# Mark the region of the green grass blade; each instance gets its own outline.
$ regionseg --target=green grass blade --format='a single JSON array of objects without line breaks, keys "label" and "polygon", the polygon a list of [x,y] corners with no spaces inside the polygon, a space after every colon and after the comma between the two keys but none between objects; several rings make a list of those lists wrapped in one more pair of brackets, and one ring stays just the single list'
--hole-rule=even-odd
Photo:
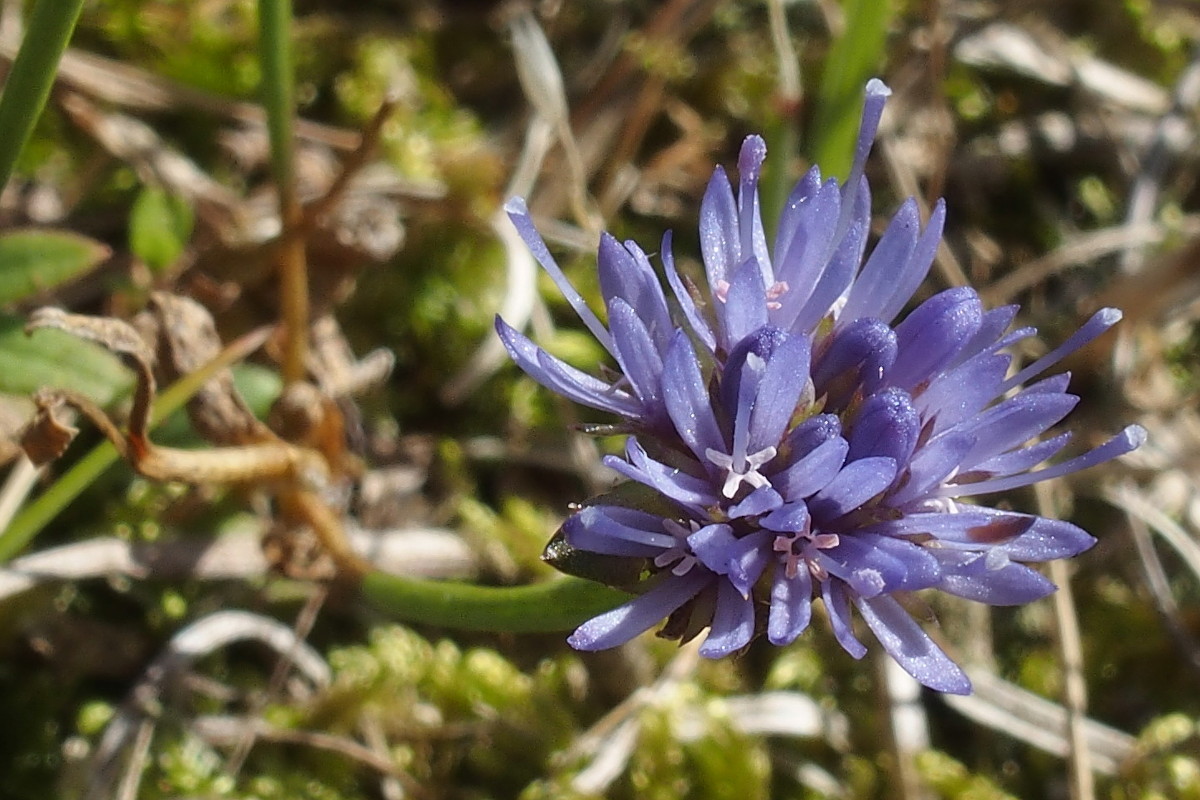
[{"label": "green grass blade", "polygon": [[259,0],[259,13],[260,55],[262,73],[261,84],[262,100],[267,112],[273,177],[280,193],[281,204],[285,209],[295,201],[291,195],[294,190],[293,172],[294,154],[293,131],[294,97],[294,80],[291,41],[292,7],[290,0]]},{"label": "green grass blade", "polygon": [[824,177],[846,178],[852,163],[854,146],[858,130],[862,105],[863,88],[868,79],[877,76],[884,59],[886,38],[895,10],[895,0],[845,0],[846,26],[842,36],[834,42],[825,65],[812,126],[809,152],[814,162],[820,165]]},{"label": "green grass blade", "polygon": [[77,22],[84,0],[38,0],[29,19],[24,40],[12,65],[0,101],[0,188],[7,184],[17,159],[28,139],[49,95],[59,62]]}]

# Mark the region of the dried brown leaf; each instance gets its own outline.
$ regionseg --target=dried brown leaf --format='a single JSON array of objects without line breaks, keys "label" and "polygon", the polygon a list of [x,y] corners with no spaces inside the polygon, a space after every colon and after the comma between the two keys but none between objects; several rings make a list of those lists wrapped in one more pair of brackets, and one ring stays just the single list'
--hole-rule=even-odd
[{"label": "dried brown leaf", "polygon": [[38,412],[21,434],[20,441],[21,447],[32,462],[39,467],[60,457],[78,433],[78,429],[62,418],[62,403],[60,397],[44,392],[40,392],[34,397]]},{"label": "dried brown leaf", "polygon": [[[211,314],[199,303],[188,298],[163,292],[154,292],[149,300],[157,323],[160,352],[160,366],[168,377],[173,380],[193,372],[216,357],[222,348]],[[221,371],[205,384],[186,405],[193,427],[208,441],[220,445],[245,444],[270,438],[270,433],[255,416],[236,388],[231,371],[227,369]]]}]

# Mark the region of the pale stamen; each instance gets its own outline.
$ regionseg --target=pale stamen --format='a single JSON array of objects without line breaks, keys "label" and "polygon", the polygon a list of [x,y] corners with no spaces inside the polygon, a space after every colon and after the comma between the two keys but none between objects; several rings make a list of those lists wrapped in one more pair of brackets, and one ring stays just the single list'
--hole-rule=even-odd
[{"label": "pale stamen", "polygon": [[771,310],[777,310],[783,306],[777,300],[791,289],[786,281],[778,281],[766,290],[767,308]]},{"label": "pale stamen", "polygon": [[781,555],[787,578],[794,579],[799,572],[800,563],[802,560],[814,579],[821,581],[828,579],[828,571],[819,563],[816,551],[837,547],[840,541],[838,534],[826,533],[813,534],[808,530],[798,532],[777,535],[773,543],[773,550]]},{"label": "pale stamen", "polygon": [[770,485],[770,480],[758,470],[777,456],[777,448],[772,445],[757,452],[746,456],[743,464],[735,466],[733,456],[711,448],[706,449],[705,454],[710,462],[727,472],[722,490],[723,496],[729,499],[733,498],[743,482],[748,483],[755,488],[762,488]]},{"label": "pale stamen", "polygon": [[717,281],[713,288],[713,294],[715,299],[723,303],[727,302],[729,290],[730,290],[731,286],[729,282],[723,279]]},{"label": "pale stamen", "polygon": [[664,530],[675,539],[675,543],[671,548],[656,556],[653,562],[656,567],[663,568],[673,564],[671,571],[675,576],[684,576],[697,562],[697,558],[691,551],[687,541],[688,536],[700,529],[699,523],[690,520],[687,527],[674,520],[667,519],[662,522]]}]

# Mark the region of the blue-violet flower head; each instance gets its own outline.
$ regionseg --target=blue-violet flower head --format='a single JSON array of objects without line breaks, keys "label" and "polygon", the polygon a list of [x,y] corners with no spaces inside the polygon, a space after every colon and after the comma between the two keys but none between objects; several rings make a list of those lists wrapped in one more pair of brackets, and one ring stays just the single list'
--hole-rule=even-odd
[{"label": "blue-violet flower head", "polygon": [[1116,323],[1120,312],[1100,310],[1064,344],[1010,376],[1012,345],[1036,333],[1030,328],[1011,329],[1016,306],[985,310],[976,291],[962,286],[933,295],[895,322],[932,266],[946,211],[939,201],[922,230],[915,200],[903,204],[864,261],[870,218],[869,190],[863,170],[889,90],[877,79],[869,82],[854,164],[845,184],[823,179],[815,166],[794,188],[769,246],[760,214],[757,183],[767,149],[759,136],[747,137],[739,156],[737,193],[717,166],[700,207],[700,240],[708,291],[701,293],[675,270],[669,233],[660,245],[667,294],[647,255],[635,244],[603,235],[597,261],[608,326],[588,306],[555,263],[519,198],[508,202],[509,214],[533,253],[618,366],[597,378],[554,358],[499,318],[496,328],[514,360],[535,380],[578,403],[619,416],[628,435],[624,457],[607,457],[606,464],[638,485],[652,502],[628,502],[629,492],[600,498],[569,516],[559,536],[575,550],[628,561],[640,577],[634,599],[581,625],[568,640],[576,648],[593,651],[618,645],[666,620],[662,634],[687,639],[709,628],[700,654],[718,658],[744,649],[757,634],[776,645],[790,644],[810,625],[813,599],[820,599],[836,640],[856,659],[867,652],[854,630],[852,608],[896,662],[929,688],[968,693],[970,680],[903,609],[895,594],[928,588],[994,605],[1024,604],[1053,592],[1054,584],[1025,564],[1076,555],[1095,543],[1088,533],[1070,523],[979,505],[970,500],[1078,471],[1131,451],[1146,435],[1134,425],[1089,452],[1037,469],[1065,449],[1071,433],[1044,436],[1079,400],[1066,391],[1069,373],[1029,382]]}]

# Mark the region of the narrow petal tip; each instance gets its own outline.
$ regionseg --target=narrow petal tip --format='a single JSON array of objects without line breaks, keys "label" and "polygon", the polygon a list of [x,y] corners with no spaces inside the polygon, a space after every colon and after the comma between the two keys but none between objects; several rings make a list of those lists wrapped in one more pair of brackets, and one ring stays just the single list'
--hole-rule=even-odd
[{"label": "narrow petal tip", "polygon": [[529,216],[528,208],[525,199],[519,196],[513,196],[506,201],[503,207],[506,213],[511,216]]},{"label": "narrow petal tip", "polygon": [[766,156],[767,150],[766,143],[761,136],[754,134],[746,137],[739,153],[738,166],[739,174],[744,178],[752,176],[756,179]]},{"label": "narrow petal tip", "polygon": [[888,97],[892,94],[892,90],[881,80],[877,78],[871,78],[866,85],[866,94],[869,96],[877,96]]},{"label": "narrow petal tip", "polygon": [[1133,424],[1128,426],[1118,435],[1123,441],[1127,448],[1124,453],[1132,452],[1146,442],[1148,434],[1145,428],[1137,424]]}]

